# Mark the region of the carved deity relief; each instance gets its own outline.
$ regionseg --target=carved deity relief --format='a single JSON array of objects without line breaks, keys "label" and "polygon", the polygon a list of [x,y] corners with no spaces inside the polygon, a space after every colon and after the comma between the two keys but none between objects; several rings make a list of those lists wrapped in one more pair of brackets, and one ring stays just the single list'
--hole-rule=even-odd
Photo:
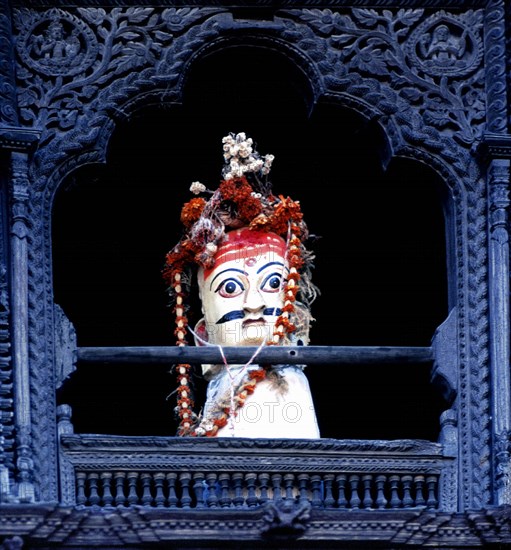
[{"label": "carved deity relief", "polygon": [[456,20],[453,16],[442,15],[426,19],[411,35],[409,45],[409,52],[412,63],[431,76],[452,75],[461,75],[466,74],[475,68],[479,62],[482,54],[482,49],[478,37],[464,24]]},{"label": "carved deity relief", "polygon": [[68,75],[74,75],[84,71],[91,65],[96,56],[97,51],[96,41],[93,33],[83,21],[66,12],[57,9],[53,9],[40,16],[31,14],[31,19],[25,27],[18,43],[18,51],[23,61],[34,70],[49,76]]}]

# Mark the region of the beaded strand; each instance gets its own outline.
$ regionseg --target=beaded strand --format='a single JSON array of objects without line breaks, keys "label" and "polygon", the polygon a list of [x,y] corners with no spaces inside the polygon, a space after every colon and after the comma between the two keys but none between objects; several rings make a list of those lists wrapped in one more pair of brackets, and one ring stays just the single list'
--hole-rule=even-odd
[{"label": "beaded strand", "polygon": [[[178,397],[177,402],[178,414],[180,421],[178,428],[178,435],[182,436],[187,435],[191,435],[193,410],[194,403],[192,397],[190,386],[190,375],[191,365],[182,363],[176,366],[177,380],[178,384],[177,393]],[[176,328],[174,332],[177,339],[176,346],[187,346],[186,331],[189,322],[184,314],[184,294],[182,286],[181,273],[175,272],[172,284],[176,298],[175,313]]]}]

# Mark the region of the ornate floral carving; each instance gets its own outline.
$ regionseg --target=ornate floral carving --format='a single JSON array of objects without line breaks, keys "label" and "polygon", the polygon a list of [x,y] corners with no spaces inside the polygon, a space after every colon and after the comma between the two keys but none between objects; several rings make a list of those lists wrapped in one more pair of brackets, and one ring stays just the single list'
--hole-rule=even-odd
[{"label": "ornate floral carving", "polygon": [[[408,126],[424,127],[424,121],[441,136],[452,137],[465,146],[481,135],[484,118],[484,73],[481,66],[482,50],[481,45],[482,11],[468,11],[456,17],[443,12],[424,20],[424,9],[397,10],[353,9],[349,15],[329,10],[291,10],[289,14],[307,23],[314,32],[325,39],[328,49],[323,62],[319,65],[327,76],[326,84],[334,90],[344,91],[373,102],[386,115],[406,112],[409,118]],[[446,25],[453,43],[457,40],[456,52],[451,53],[455,58],[450,64],[438,50],[439,44],[426,43],[424,36],[429,32],[443,32]],[[304,40],[311,43],[312,36],[307,36]],[[420,123],[416,122],[416,114],[420,113]],[[386,92],[381,85],[384,81]]]},{"label": "ornate floral carving", "polygon": [[12,59],[13,54],[11,22],[10,17],[10,10],[8,0],[0,0],[0,80],[3,84],[0,88],[0,124],[5,124],[14,126],[18,122],[17,117],[16,104],[15,100],[16,96],[14,82],[14,75]]},{"label": "ornate floral carving", "polygon": [[[26,68],[18,70],[19,88],[18,101],[22,118],[27,125],[44,128],[37,160],[42,160],[46,167],[55,166],[67,151],[83,149],[96,141],[107,114],[113,117],[124,116],[121,105],[132,90],[154,89],[164,84],[167,89],[182,78],[183,64],[199,43],[211,35],[211,25],[195,27],[191,36],[178,36],[188,29],[221,10],[217,8],[167,8],[162,11],[149,7],[131,7],[126,9],[78,8],[76,16],[60,9],[53,9],[38,15],[29,9],[16,10],[14,20],[20,36],[18,53]],[[52,28],[62,36],[58,46],[51,42],[49,35]],[[46,40],[48,52],[41,50]],[[68,53],[70,41],[75,43]],[[42,148],[51,142],[51,148]]]}]

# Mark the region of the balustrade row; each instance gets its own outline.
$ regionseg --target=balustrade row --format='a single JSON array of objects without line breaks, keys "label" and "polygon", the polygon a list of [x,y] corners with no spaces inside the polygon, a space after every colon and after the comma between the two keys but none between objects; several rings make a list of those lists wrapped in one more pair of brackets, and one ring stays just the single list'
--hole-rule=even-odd
[{"label": "balustrade row", "polygon": [[267,502],[282,499],[291,499],[310,502],[313,508],[364,509],[391,509],[423,507],[429,509],[438,509],[438,475],[373,474],[369,473],[351,474],[313,474],[245,473],[155,472],[77,472],[76,477],[77,488],[76,499],[78,505],[93,506],[123,506],[138,505],[162,508],[250,508],[263,505]]}]

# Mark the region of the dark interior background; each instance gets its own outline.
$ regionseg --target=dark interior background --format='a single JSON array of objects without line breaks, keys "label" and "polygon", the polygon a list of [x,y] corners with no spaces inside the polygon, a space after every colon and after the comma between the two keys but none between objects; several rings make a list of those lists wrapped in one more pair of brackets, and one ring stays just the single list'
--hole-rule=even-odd
[{"label": "dark interior background", "polygon": [[[322,294],[313,305],[314,324],[311,334],[312,345],[364,345],[429,346],[434,330],[448,314],[444,222],[440,195],[441,183],[429,167],[410,160],[393,158],[384,171],[381,160],[385,144],[376,124],[368,123],[352,111],[324,102],[313,105],[306,79],[290,62],[269,51],[238,46],[197,61],[186,84],[183,105],[160,104],[147,107],[118,126],[110,142],[107,165],[89,165],[68,176],[55,199],[53,217],[53,260],[55,299],[75,325],[79,346],[148,346],[174,345],[173,320],[161,274],[166,252],[178,242],[181,232],[179,217],[182,204],[191,198],[189,183],[198,180],[215,190],[223,163],[221,138],[229,132],[245,132],[255,140],[259,153],[276,155],[271,176],[274,192],[300,200],[310,232],[320,237],[310,244],[316,253],[314,280]],[[440,413],[447,407],[429,380],[429,365],[331,366],[307,367],[322,437],[386,439],[407,438],[437,439]],[[170,366],[132,365],[80,365],[58,393],[58,402],[71,404],[76,432],[142,435],[175,435],[175,379]],[[204,396],[204,382],[195,376],[197,411]],[[245,72],[231,68],[250,67]]]}]

